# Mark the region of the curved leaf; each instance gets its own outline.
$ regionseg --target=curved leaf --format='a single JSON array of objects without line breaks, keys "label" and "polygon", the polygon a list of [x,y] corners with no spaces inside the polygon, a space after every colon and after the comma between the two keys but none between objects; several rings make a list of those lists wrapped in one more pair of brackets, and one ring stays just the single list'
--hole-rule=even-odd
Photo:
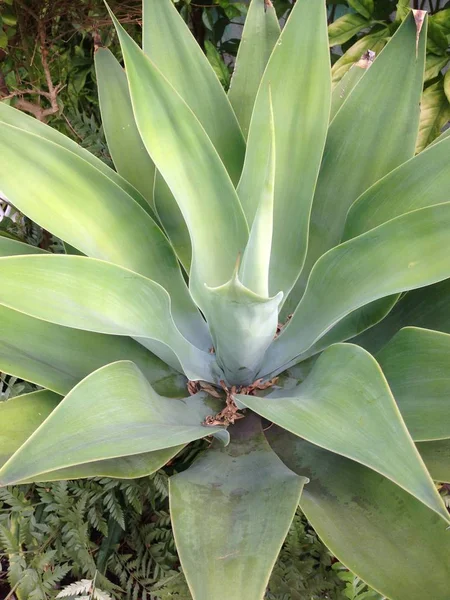
[{"label": "curved leaf", "polygon": [[[0,417],[2,421],[2,428],[0,432],[0,467],[19,449],[34,432],[50,415],[63,398],[46,390],[41,391],[16,397],[9,401],[0,403]],[[146,476],[160,468],[177,453],[181,450],[183,446],[137,455],[94,462],[45,473],[42,478],[36,477],[32,481],[50,481],[91,477],[134,478]]]},{"label": "curved leaf", "polygon": [[237,395],[236,399],[262,416],[289,431],[321,447],[352,459],[379,472],[396,483],[450,522],[450,517],[414,445],[381,370],[375,359],[360,347],[348,344],[337,344],[326,350],[316,362],[310,374],[301,385],[287,392],[283,390],[263,398],[253,396]]},{"label": "curved leaf", "polygon": [[[419,107],[423,81],[426,33],[426,23],[420,33],[418,53],[416,58],[416,26],[412,13],[403,23],[363,77],[356,86],[330,125],[312,206],[307,257],[302,273],[286,309],[291,312],[303,295],[311,269],[320,256],[340,242],[344,228],[347,212],[352,203],[368,188],[393,169],[413,156],[419,123]],[[395,127],[385,124],[386,119],[395,113]]]},{"label": "curved leaf", "polygon": [[212,406],[208,406],[206,394],[201,393],[184,400],[170,400],[158,395],[135,365],[127,361],[121,361],[101,368],[90,375],[76,386],[0,470],[0,485],[9,485],[18,481],[30,481],[36,476],[73,466],[96,461],[127,456],[174,447],[203,437],[214,432],[217,428],[205,428],[200,423],[215,410]]},{"label": "curved leaf", "polygon": [[301,269],[306,248],[309,216],[313,194],[324,146],[329,116],[331,90],[325,4],[324,0],[304,0],[295,5],[271,56],[264,73],[255,103],[248,138],[248,148],[242,176],[238,187],[239,193],[248,222],[251,227],[258,207],[259,195],[251,192],[254,182],[262,179],[261,167],[267,160],[267,148],[259,144],[260,132],[267,128],[267,122],[270,117],[269,102],[269,87],[272,95],[275,130],[276,150],[276,162],[274,208],[274,228],[272,244],[269,294],[273,295],[281,291],[287,293],[295,283]]},{"label": "curved leaf", "polygon": [[292,318],[268,351],[262,374],[273,371],[307,350],[337,323],[353,311],[380,298],[440,281],[450,276],[450,254],[447,247],[450,224],[450,202],[418,210],[396,218],[327,252],[316,264],[311,274],[305,294]]},{"label": "curved leaf", "polygon": [[[91,258],[61,255],[25,256],[0,258],[0,275],[2,282],[0,290],[0,303],[36,318],[68,327],[101,333],[134,337],[158,355],[163,354],[162,359],[176,369],[181,370],[176,356],[183,366],[183,370],[190,379],[200,379],[213,380],[211,355],[198,349],[182,336],[171,317],[170,300],[166,291],[156,283],[138,274],[118,266]],[[162,351],[171,350],[173,359]],[[162,343],[157,348],[151,340]]]},{"label": "curved leaf", "polygon": [[[0,158],[3,169],[2,178],[2,190],[16,207],[41,226],[88,255],[126,267],[151,278],[164,287],[171,297],[174,318],[183,333],[200,346],[208,347],[208,335],[204,322],[191,298],[172,248],[163,233],[147,213],[139,206],[116,184],[87,162],[62,147],[22,130],[0,123]],[[124,218],[128,224],[124,228]]]},{"label": "curved leaf", "polygon": [[406,293],[387,316],[374,327],[355,338],[354,342],[363,347],[373,354],[378,353],[400,329],[406,326],[414,326],[439,331],[450,334],[450,278],[435,284]]},{"label": "curved leaf", "polygon": [[445,523],[438,516],[386,478],[363,466],[341,456],[329,452],[283,432],[279,433],[272,428],[267,432],[271,445],[289,467],[300,475],[309,477],[311,481],[304,489],[300,504],[308,519],[318,534],[334,555],[350,569],[374,588],[393,600],[422,600],[427,597],[436,600],[447,600],[450,577],[450,566],[447,557],[450,550],[450,536]]},{"label": "curved leaf", "polygon": [[266,441],[257,418],[253,416],[234,426],[230,445],[225,448],[216,447],[206,452],[187,470],[170,479],[170,506],[175,538],[184,572],[195,600],[255,600],[263,597],[271,571],[295,513],[303,486],[306,479],[295,475],[283,465]]},{"label": "curved leaf", "polygon": [[417,153],[421,152],[425,147],[436,139],[441,134],[441,130],[450,118],[450,103],[446,96],[443,83],[443,78],[437,82],[429,86],[424,90],[421,101],[421,108],[420,125],[416,148]]},{"label": "curved leaf", "polygon": [[[233,182],[237,184],[242,168],[245,149],[245,142],[235,115],[227,98],[222,86],[196,40],[170,0],[144,0],[143,48],[145,53],[187,104],[200,122],[217,151]],[[136,84],[130,81],[133,97],[133,88]]]},{"label": "curved leaf", "polygon": [[19,255],[38,254],[49,254],[46,251],[38,247],[33,246],[26,243],[9,238],[0,236],[0,257],[9,256]]},{"label": "curved leaf", "polygon": [[362,30],[370,26],[371,22],[365,17],[359,14],[353,13],[347,13],[333,22],[328,28],[329,44],[331,46],[344,44],[346,42]]},{"label": "curved leaf", "polygon": [[240,124],[243,134],[247,137],[255,100],[263,74],[272,51],[280,35],[280,27],[275,10],[271,3],[267,4],[266,0],[252,0],[249,6],[240,42],[228,97]]},{"label": "curved leaf", "polygon": [[138,343],[129,338],[109,335],[105,335],[64,327],[34,318],[0,305],[0,371],[7,373],[31,382],[63,395],[93,371],[109,363],[126,359],[134,361],[158,393],[172,397],[183,397],[186,393],[186,379]]},{"label": "curved leaf", "polygon": [[61,396],[47,390],[45,390],[19,396],[5,402],[0,402],[0,418],[2,425],[0,431],[0,468],[26,440],[29,436],[51,413],[61,401]]},{"label": "curved leaf", "polygon": [[436,144],[400,166],[370,188],[351,206],[347,218],[344,234],[344,239],[350,239],[402,214],[418,209],[448,201],[448,190],[450,186],[450,170],[448,157],[450,153],[450,137]]},{"label": "curved leaf", "polygon": [[400,331],[376,357],[386,377],[412,438],[417,441],[424,441],[450,438],[450,335],[430,330],[408,327]]},{"label": "curved leaf", "polygon": [[375,58],[375,53],[369,50],[361,56],[360,60],[351,66],[350,68],[334,88],[332,92],[330,119],[331,122],[336,114],[366,71],[372,65]]},{"label": "curved leaf", "polygon": [[154,65],[141,51],[115,19],[115,23],[122,46],[137,124],[148,151],[178,202],[189,230],[193,247],[193,261],[191,271],[190,285],[197,304],[201,307],[205,283],[210,286],[221,285],[230,279],[238,256],[244,249],[248,235],[248,230],[236,192],[226,170],[205,131],[188,106]]},{"label": "curved leaf", "polygon": [[47,125],[35,118],[28,115],[22,111],[11,107],[0,101],[0,122],[16,127],[22,130],[36,135],[48,141],[52,142],[69,151],[81,158],[97,169],[120,187],[140,205],[146,210],[150,210],[147,202],[135,188],[115,171],[86,149],[79,145],[68,137],[62,134],[54,128]]},{"label": "curved leaf", "polygon": [[155,167],[145,148],[136,125],[126,76],[124,70],[108,48],[99,48],[95,53],[95,66],[102,122],[109,150],[117,171],[139,191],[153,209],[153,189],[155,173]]}]

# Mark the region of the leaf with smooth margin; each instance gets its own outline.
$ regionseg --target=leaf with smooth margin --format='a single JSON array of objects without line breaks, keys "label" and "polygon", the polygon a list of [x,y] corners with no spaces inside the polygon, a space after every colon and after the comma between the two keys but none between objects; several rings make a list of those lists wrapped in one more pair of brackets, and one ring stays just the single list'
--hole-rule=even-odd
[{"label": "leaf with smooth margin", "polygon": [[362,15],[368,19],[371,17],[374,11],[374,0],[348,0],[348,4],[355,10]]},{"label": "leaf with smooth margin", "polygon": [[266,352],[273,340],[277,329],[278,319],[278,310],[282,297],[282,292],[271,298],[261,297],[242,285],[236,273],[233,278],[224,285],[216,288],[207,288],[207,294],[205,302],[205,313],[210,329],[213,340],[216,359],[230,385],[248,385],[254,382]]},{"label": "leaf with smooth margin", "polygon": [[[304,267],[285,310],[292,312],[304,293],[311,270],[320,256],[340,242],[344,228],[347,213],[350,206],[361,194],[382,177],[413,156],[419,123],[420,105],[425,54],[426,23],[420,33],[418,55],[416,59],[416,26],[412,15],[406,19],[354,89],[330,125],[312,206],[309,232],[308,251]],[[395,127],[380,125],[391,114],[395,114]]]},{"label": "leaf with smooth margin", "polygon": [[440,136],[442,128],[450,120],[450,104],[446,96],[443,85],[443,78],[441,80],[427,87],[423,93],[420,106],[421,110],[419,131],[417,139],[416,150],[417,153],[421,152],[424,148]]},{"label": "leaf with smooth margin", "polygon": [[271,54],[280,35],[280,27],[276,13],[272,4],[267,4],[265,0],[252,0],[247,13],[237,55],[228,97],[240,124],[243,134],[247,137],[255,100],[264,71]]},{"label": "leaf with smooth margin", "polygon": [[6,256],[21,255],[36,254],[48,254],[48,252],[42,249],[20,241],[6,237],[0,236],[0,257]]},{"label": "leaf with smooth margin", "polygon": [[343,238],[350,239],[402,214],[418,209],[449,201],[448,190],[450,186],[450,170],[449,166],[450,146],[450,138],[446,138],[427,149],[397,168],[367,190],[351,207],[348,213]]},{"label": "leaf with smooth margin", "polygon": [[448,233],[450,229],[450,202],[414,211],[396,218],[334,248],[321,257],[312,270],[305,294],[291,319],[268,351],[262,374],[280,367],[306,351],[344,317],[359,308],[381,298],[441,281],[450,276],[450,254],[448,250]]},{"label": "leaf with smooth margin", "polygon": [[419,442],[416,446],[424,461],[431,475],[435,481],[450,483],[450,438],[441,440],[426,442]]},{"label": "leaf with smooth margin", "polygon": [[[213,380],[213,358],[190,343],[177,328],[170,313],[170,299],[166,291],[158,284],[138,274],[113,264],[90,258],[64,255],[46,255],[38,256],[0,257],[0,275],[2,282],[0,290],[0,304],[40,319],[68,327],[101,333],[134,337],[145,346],[150,340],[149,349],[159,355],[151,341],[155,340],[177,357],[189,379]],[[167,364],[180,371],[180,364],[176,360]],[[165,354],[161,357],[166,363],[171,358]]]},{"label": "leaf with smooth margin", "polygon": [[70,151],[90,164],[118,185],[140,205],[147,211],[152,214],[150,206],[137,190],[133,186],[110,167],[92,153],[52,127],[51,127],[19,110],[9,106],[3,102],[0,102],[0,122],[16,127],[24,131],[27,131]]},{"label": "leaf with smooth margin", "polygon": [[258,206],[259,196],[251,193],[252,186],[261,176],[260,169],[266,158],[267,149],[258,145],[259,133],[266,128],[269,115],[269,87],[272,95],[275,129],[276,149],[276,163],[274,209],[274,227],[272,244],[269,294],[273,295],[282,290],[286,295],[294,284],[301,270],[306,249],[310,209],[315,185],[325,142],[329,116],[331,90],[329,56],[327,41],[325,1],[303,0],[294,6],[267,65],[256,99],[250,126],[247,152],[242,177],[238,186],[239,194],[248,223],[252,225]]},{"label": "leaf with smooth margin", "polygon": [[450,565],[448,559],[450,548],[450,534],[445,523],[432,511],[383,476],[355,462],[312,445],[307,442],[272,427],[266,434],[272,446],[289,468],[301,475],[309,477],[311,481],[304,489],[300,502],[301,507],[312,526],[334,555],[368,584],[393,600],[423,600],[428,597],[437,600],[447,600],[450,578]]},{"label": "leaf with smooth margin", "polygon": [[201,347],[207,348],[210,341],[206,326],[191,298],[172,247],[154,220],[116,184],[88,163],[62,147],[22,130],[0,122],[0,158],[2,166],[2,189],[14,205],[31,219],[60,238],[74,246],[85,254],[123,266],[151,278],[165,288],[171,297],[173,318],[184,335]]},{"label": "leaf with smooth margin", "polygon": [[256,294],[268,299],[269,293],[269,280],[271,253],[273,234],[274,200],[276,161],[276,148],[273,107],[270,87],[269,90],[269,113],[265,127],[260,131],[258,137],[254,135],[249,139],[249,150],[254,143],[266,149],[266,154],[258,154],[262,160],[259,168],[255,168],[256,181],[250,192],[257,203],[257,210],[254,218],[249,237],[240,268],[240,276],[242,283]]},{"label": "leaf with smooth margin", "polygon": [[347,13],[330,24],[328,28],[329,44],[331,46],[344,44],[363,29],[367,28],[371,25],[371,21],[359,14],[353,13]]},{"label": "leaf with smooth margin", "polygon": [[29,436],[51,413],[61,401],[61,396],[47,390],[44,390],[19,396],[5,402],[0,402],[0,466],[2,466],[26,440]]},{"label": "leaf with smooth margin", "polygon": [[333,89],[331,99],[330,122],[332,121],[338,111],[349,96],[354,88],[366,71],[372,65],[376,55],[370,50],[362,55],[359,61],[352,65],[342,78]]},{"label": "leaf with smooth margin", "polygon": [[205,284],[213,287],[224,284],[232,275],[237,257],[243,252],[248,236],[248,230],[239,200],[225,167],[205,131],[188,106],[164,77],[127,34],[113,16],[125,61],[135,115],[140,132],[148,151],[178,202],[189,230],[193,247],[193,259],[190,277],[190,286],[194,299],[201,308]]},{"label": "leaf with smooth margin", "polygon": [[169,480],[171,516],[176,543],[183,569],[191,591],[196,600],[255,600],[263,597],[275,561],[293,518],[306,479],[295,475],[283,465],[264,438],[258,418],[252,414],[232,428],[232,440],[227,448],[214,447],[206,452],[187,470]]},{"label": "leaf with smooth margin", "polygon": [[337,344],[327,349],[317,360],[310,374],[301,385],[287,392],[282,390],[261,398],[236,394],[236,399],[262,416],[289,431],[319,446],[352,459],[373,469],[392,480],[450,522],[450,517],[414,445],[381,370],[374,358],[360,347],[350,344]]},{"label": "leaf with smooth margin", "polygon": [[[0,403],[0,418],[2,425],[0,432],[0,467],[16,452],[46,419],[61,401],[61,397],[47,390],[45,390],[16,397],[6,402]],[[41,480],[46,482],[64,479],[75,479],[89,477],[104,477],[135,478],[148,475],[160,468],[178,452],[183,446],[176,447],[144,454],[99,461],[45,473],[40,480],[39,476],[33,479],[34,482]]]},{"label": "leaf with smooth margin", "polygon": [[144,376],[132,362],[122,361],[105,366],[88,376],[71,391],[51,414],[6,463],[0,470],[0,485],[9,485],[18,481],[30,480],[35,476],[77,465],[102,460],[140,454],[174,447],[206,436],[215,432],[218,428],[206,428],[200,424],[215,409],[205,393],[200,393],[183,400],[168,399],[157,395]]},{"label": "leaf with smooth margin", "polygon": [[370,50],[377,54],[382,50],[391,34],[389,28],[385,26],[370,34],[364,36],[351,46],[334,64],[331,69],[332,77],[332,83],[333,87],[338,83],[349,69],[360,59],[361,55]]},{"label": "leaf with smooth margin", "polygon": [[450,334],[450,278],[436,284],[408,292],[399,301],[385,318],[372,328],[357,337],[353,341],[375,355],[379,352],[400,329],[407,326],[414,326],[439,331]]},{"label": "leaf with smooth margin", "polygon": [[186,272],[190,272],[192,256],[192,246],[188,229],[182,213],[170,189],[167,185],[162,176],[157,172],[155,177],[154,188],[154,205],[159,219],[178,257]]},{"label": "leaf with smooth margin", "polygon": [[389,384],[412,438],[416,441],[426,441],[450,438],[450,334],[412,327],[401,329],[376,357]]},{"label": "leaf with smooth margin", "polygon": [[95,370],[107,364],[120,360],[131,360],[137,365],[158,393],[172,397],[185,397],[187,380],[180,372],[175,371],[136,341],[126,337],[100,334],[61,326],[35,318],[0,305],[0,371],[7,373],[64,395],[81,380]]},{"label": "leaf with smooth margin", "polygon": [[143,0],[143,51],[183,99],[201,123],[212,143],[216,149],[234,184],[238,182],[242,168],[245,150],[245,142],[236,117],[221,84],[205,55],[186,24],[170,0]]},{"label": "leaf with smooth margin", "polygon": [[145,148],[136,125],[126,75],[120,64],[108,48],[99,48],[95,53],[94,57],[102,124],[110,153],[118,173],[133,185],[142,195],[153,208],[153,191],[155,172],[155,167]]}]

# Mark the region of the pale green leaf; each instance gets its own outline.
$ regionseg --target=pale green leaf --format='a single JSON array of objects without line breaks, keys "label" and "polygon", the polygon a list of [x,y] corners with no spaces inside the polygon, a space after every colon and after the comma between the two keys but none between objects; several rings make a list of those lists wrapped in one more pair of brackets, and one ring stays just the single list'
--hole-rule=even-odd
[{"label": "pale green leaf", "polygon": [[[143,48],[145,53],[187,104],[202,125],[224,164],[234,184],[238,182],[242,167],[245,150],[245,143],[235,115],[222,87],[206,57],[184,21],[170,0],[144,0]],[[143,127],[139,123],[143,107],[139,108],[137,98],[134,104],[139,126]],[[145,111],[153,104],[148,96]],[[132,95],[136,82],[130,82]],[[153,114],[157,121],[156,112],[149,111],[149,117]],[[153,87],[155,83],[149,82],[148,85]],[[171,183],[163,174],[170,187]],[[197,168],[201,166],[200,161]]]},{"label": "pale green leaf", "polygon": [[375,326],[353,340],[373,354],[379,352],[400,329],[407,326],[412,326],[441,331],[450,334],[450,278],[436,284],[412,291],[405,294],[388,315]]},{"label": "pale green leaf", "polygon": [[382,350],[376,357],[384,373],[410,433],[414,441],[427,441],[450,437],[450,335],[431,330],[409,327],[401,330]]},{"label": "pale green leaf", "polygon": [[[22,445],[46,419],[61,401],[62,397],[45,390],[16,397],[9,401],[0,403],[0,415],[2,422],[2,429],[0,433],[0,467],[4,464]],[[183,446],[176,447],[144,454],[93,462],[64,469],[45,473],[42,477],[43,482],[65,479],[74,479],[97,476],[106,477],[133,478],[146,476],[160,468],[177,453],[181,450]],[[40,477],[34,477],[33,481],[39,481]]]},{"label": "pale green leaf", "polygon": [[[238,189],[248,223],[252,225],[260,198],[251,192],[254,182],[261,178],[261,167],[267,159],[267,148],[258,144],[260,132],[266,128],[270,113],[269,106],[269,87],[272,95],[275,128],[276,162],[274,208],[274,232],[272,245],[269,294],[273,295],[281,291],[287,293],[293,285],[301,269],[306,247],[309,216],[313,193],[324,145],[329,115],[331,89],[327,40],[325,1],[305,0],[295,5],[271,56],[263,76],[256,100],[249,131],[248,148],[242,177]],[[301,140],[301,144],[292,141]]]},{"label": "pale green leaf", "polygon": [[331,46],[343,44],[362,30],[370,26],[371,22],[365,17],[360,14],[351,13],[347,13],[333,22],[328,28],[329,44]]},{"label": "pale green leaf", "polygon": [[273,447],[289,467],[300,475],[309,477],[311,481],[304,489],[301,499],[301,507],[314,529],[333,554],[350,569],[374,588],[393,600],[447,600],[450,577],[450,565],[447,559],[450,549],[450,536],[445,523],[434,513],[386,478],[359,464],[272,428],[267,433]]},{"label": "pale green leaf", "polygon": [[368,51],[362,55],[359,61],[352,65],[333,89],[332,93],[331,102],[330,121],[332,121],[336,114],[353,90],[356,85],[364,74],[367,69],[371,66],[375,58],[375,54],[371,51]]},{"label": "pale green leaf", "polygon": [[0,257],[17,255],[38,254],[47,254],[46,251],[38,247],[32,246],[26,243],[19,241],[6,237],[0,236]]},{"label": "pale green leaf", "polygon": [[416,445],[432,477],[437,481],[450,483],[450,439],[444,439],[442,440],[427,442],[421,442]]},{"label": "pale green leaf", "polygon": [[425,82],[438,76],[442,68],[447,64],[449,60],[449,56],[441,56],[429,53],[428,53],[426,57],[426,61],[424,77]]},{"label": "pale green leaf", "polygon": [[0,101],[0,122],[8,124],[52,142],[80,157],[90,164],[118,185],[139,204],[147,211],[151,211],[147,202],[135,188],[101,160],[89,151],[55,129],[32,117],[21,111],[11,107]]},{"label": "pale green leaf", "polygon": [[403,164],[368,189],[351,207],[347,216],[343,238],[348,239],[355,237],[383,223],[400,215],[425,207],[447,202],[450,183],[449,157],[450,153],[450,138],[446,138]]},{"label": "pale green leaf", "polygon": [[188,106],[154,65],[141,51],[116,20],[115,22],[124,54],[133,105],[138,126],[145,145],[160,172],[177,200],[189,230],[193,247],[193,259],[190,281],[191,290],[197,303],[201,307],[205,284],[212,286],[222,285],[231,278],[238,255],[243,252],[248,235],[248,230],[238,197],[226,170],[205,131]]},{"label": "pale green leaf", "polygon": [[95,65],[102,122],[109,150],[117,171],[138,190],[153,208],[153,190],[155,171],[154,165],[145,148],[136,125],[126,76],[124,70],[108,48],[99,48],[95,53]]},{"label": "pale green leaf", "polygon": [[252,396],[236,395],[237,400],[270,421],[299,436],[317,445],[363,464],[386,476],[450,522],[450,518],[410,436],[381,370],[374,358],[360,347],[349,344],[338,344],[326,349],[316,362],[310,374],[301,385],[289,391],[281,390],[263,398]]},{"label": "pale green leaf", "polygon": [[[416,26],[412,14],[404,22],[364,76],[356,86],[330,125],[311,212],[308,252],[303,270],[285,310],[289,313],[294,309],[304,292],[311,269],[320,256],[339,243],[343,232],[347,212],[352,203],[368,188],[393,169],[413,156],[418,129],[425,53],[426,22],[422,28],[416,57]],[[383,122],[395,114],[395,126],[388,126]]]},{"label": "pale green leaf", "polygon": [[280,27],[275,10],[271,4],[267,6],[266,0],[252,0],[249,7],[242,34],[228,96],[231,104],[238,119],[243,133],[247,138],[253,108],[259,85],[271,53],[280,35]]},{"label": "pale green leaf", "polygon": [[263,597],[271,571],[295,513],[305,479],[297,476],[287,469],[271,449],[264,437],[257,419],[253,416],[245,419],[233,428],[232,441],[227,448],[216,447],[206,452],[186,471],[170,479],[170,505],[175,538],[183,569],[195,600],[255,600]]},{"label": "pale green leaf", "polygon": [[450,222],[450,202],[417,210],[398,217],[330,250],[317,262],[311,274],[306,291],[291,320],[268,350],[262,375],[284,365],[307,350],[342,319],[357,309],[383,297],[432,284],[450,277],[450,254],[447,247]]},{"label": "pale green leaf", "polygon": [[171,297],[173,317],[183,333],[197,344],[208,348],[209,338],[205,324],[191,298],[172,247],[163,233],[149,215],[121,188],[93,166],[59,145],[4,123],[0,123],[0,158],[2,166],[1,188],[3,192],[15,206],[35,222],[87,255],[121,265],[151,278],[164,287]]},{"label": "pale green leaf", "polygon": [[416,153],[420,152],[429,144],[439,136],[443,127],[450,120],[450,104],[445,93],[443,78],[441,80],[431,85],[424,90],[421,101],[420,110],[420,124],[416,147]]},{"label": "pale green leaf", "polygon": [[450,77],[449,72],[448,70],[445,74],[444,79],[444,91],[448,102],[450,103]]},{"label": "pale green leaf", "polygon": [[332,73],[332,84],[335,86],[352,66],[354,64],[359,61],[361,56],[369,50],[377,54],[383,49],[390,35],[390,30],[386,27],[382,27],[372,33],[364,36],[353,45],[334,64],[331,71]]},{"label": "pale green leaf", "polygon": [[[213,380],[211,355],[198,349],[181,335],[171,316],[169,295],[158,284],[136,273],[112,264],[85,257],[58,255],[0,257],[0,272],[3,285],[0,289],[0,303],[36,318],[69,327],[102,333],[134,337],[179,371],[180,361],[187,376],[191,379]],[[157,341],[157,346],[151,344],[152,340]]]},{"label": "pale green leaf", "polygon": [[109,335],[105,335],[63,327],[20,313],[0,305],[0,370],[63,395],[69,392],[72,387],[93,371],[112,362],[128,359],[136,363],[157,392],[165,396],[182,397],[186,394],[186,378],[175,371],[140,344],[129,338]]},{"label": "pale green leaf", "polygon": [[272,342],[277,329],[279,304],[282,298],[281,293],[271,298],[261,297],[242,285],[236,274],[231,280],[224,285],[216,288],[207,288],[207,292],[205,304],[205,315],[208,321],[213,340],[215,353],[218,364],[222,369],[229,384],[235,385],[250,384],[254,381],[268,347]]},{"label": "pale green leaf", "polygon": [[266,149],[266,155],[261,155],[262,162],[258,167],[255,163],[255,170],[256,180],[250,192],[255,198],[252,202],[257,202],[257,209],[240,269],[240,275],[242,283],[256,294],[267,298],[269,294],[269,282],[271,251],[272,246],[276,159],[276,147],[273,108],[270,87],[269,90],[269,113],[266,125],[259,133],[258,138],[252,136],[249,140],[249,150],[252,150],[251,144],[257,144]]},{"label": "pale green leaf", "polygon": [[0,470],[0,485],[9,485],[18,481],[28,481],[45,473],[86,463],[170,448],[201,438],[210,433],[214,432],[216,428],[206,428],[201,424],[206,416],[214,412],[214,407],[208,406],[206,394],[201,393],[184,400],[168,399],[158,395],[135,365],[127,361],[113,363],[94,372],[75,387],[32,435],[5,464]]}]

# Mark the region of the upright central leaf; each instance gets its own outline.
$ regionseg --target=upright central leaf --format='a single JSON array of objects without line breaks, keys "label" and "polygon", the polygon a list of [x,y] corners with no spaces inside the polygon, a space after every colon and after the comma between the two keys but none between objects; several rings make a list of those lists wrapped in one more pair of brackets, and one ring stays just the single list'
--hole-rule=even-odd
[{"label": "upright central leaf", "polygon": [[136,121],[146,148],[172,192],[182,212],[190,233],[193,249],[193,255],[190,284],[193,296],[199,306],[203,306],[204,285],[219,286],[230,280],[238,255],[243,252],[248,236],[248,228],[234,187],[225,167],[206,132],[189,107],[164,76],[126,33],[117,21],[115,22],[122,46]]},{"label": "upright central leaf", "polygon": [[276,150],[275,196],[274,203],[274,231],[271,260],[269,293],[290,292],[301,270],[306,250],[310,208],[326,136],[330,108],[331,86],[325,4],[324,0],[303,0],[296,4],[271,56],[263,77],[255,103],[248,138],[248,149],[242,177],[239,186],[239,194],[250,226],[258,208],[257,200],[251,190],[260,175],[258,169],[263,164],[266,146],[258,144],[259,132],[264,129],[270,112],[268,108],[270,87],[272,94],[275,128]]}]

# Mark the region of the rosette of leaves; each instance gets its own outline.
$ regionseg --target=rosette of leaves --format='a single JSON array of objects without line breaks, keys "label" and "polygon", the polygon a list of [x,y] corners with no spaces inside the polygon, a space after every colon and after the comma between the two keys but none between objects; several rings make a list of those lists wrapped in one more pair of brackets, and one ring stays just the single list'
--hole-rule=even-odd
[{"label": "rosette of leaves", "polygon": [[105,49],[97,50],[96,61],[103,124],[116,172],[54,130],[7,106],[0,105],[1,191],[19,210],[66,243],[67,255],[53,255],[10,239],[0,238],[0,369],[45,388],[1,404],[1,485],[100,476],[133,478],[154,472],[192,441],[209,436],[213,444],[188,469],[170,478],[170,506],[176,544],[192,595],[197,600],[261,600],[274,563],[299,503],[312,525],[339,560],[380,593],[395,600],[447,599],[450,580],[448,513],[432,480],[449,481],[450,225],[448,135],[415,157],[425,57],[426,15],[411,12],[373,63],[362,60],[360,77],[348,76],[346,94],[332,90],[325,1],[298,0],[281,34],[269,1],[252,0],[228,96],[170,0],[145,0],[142,50],[116,22],[126,69]]}]

